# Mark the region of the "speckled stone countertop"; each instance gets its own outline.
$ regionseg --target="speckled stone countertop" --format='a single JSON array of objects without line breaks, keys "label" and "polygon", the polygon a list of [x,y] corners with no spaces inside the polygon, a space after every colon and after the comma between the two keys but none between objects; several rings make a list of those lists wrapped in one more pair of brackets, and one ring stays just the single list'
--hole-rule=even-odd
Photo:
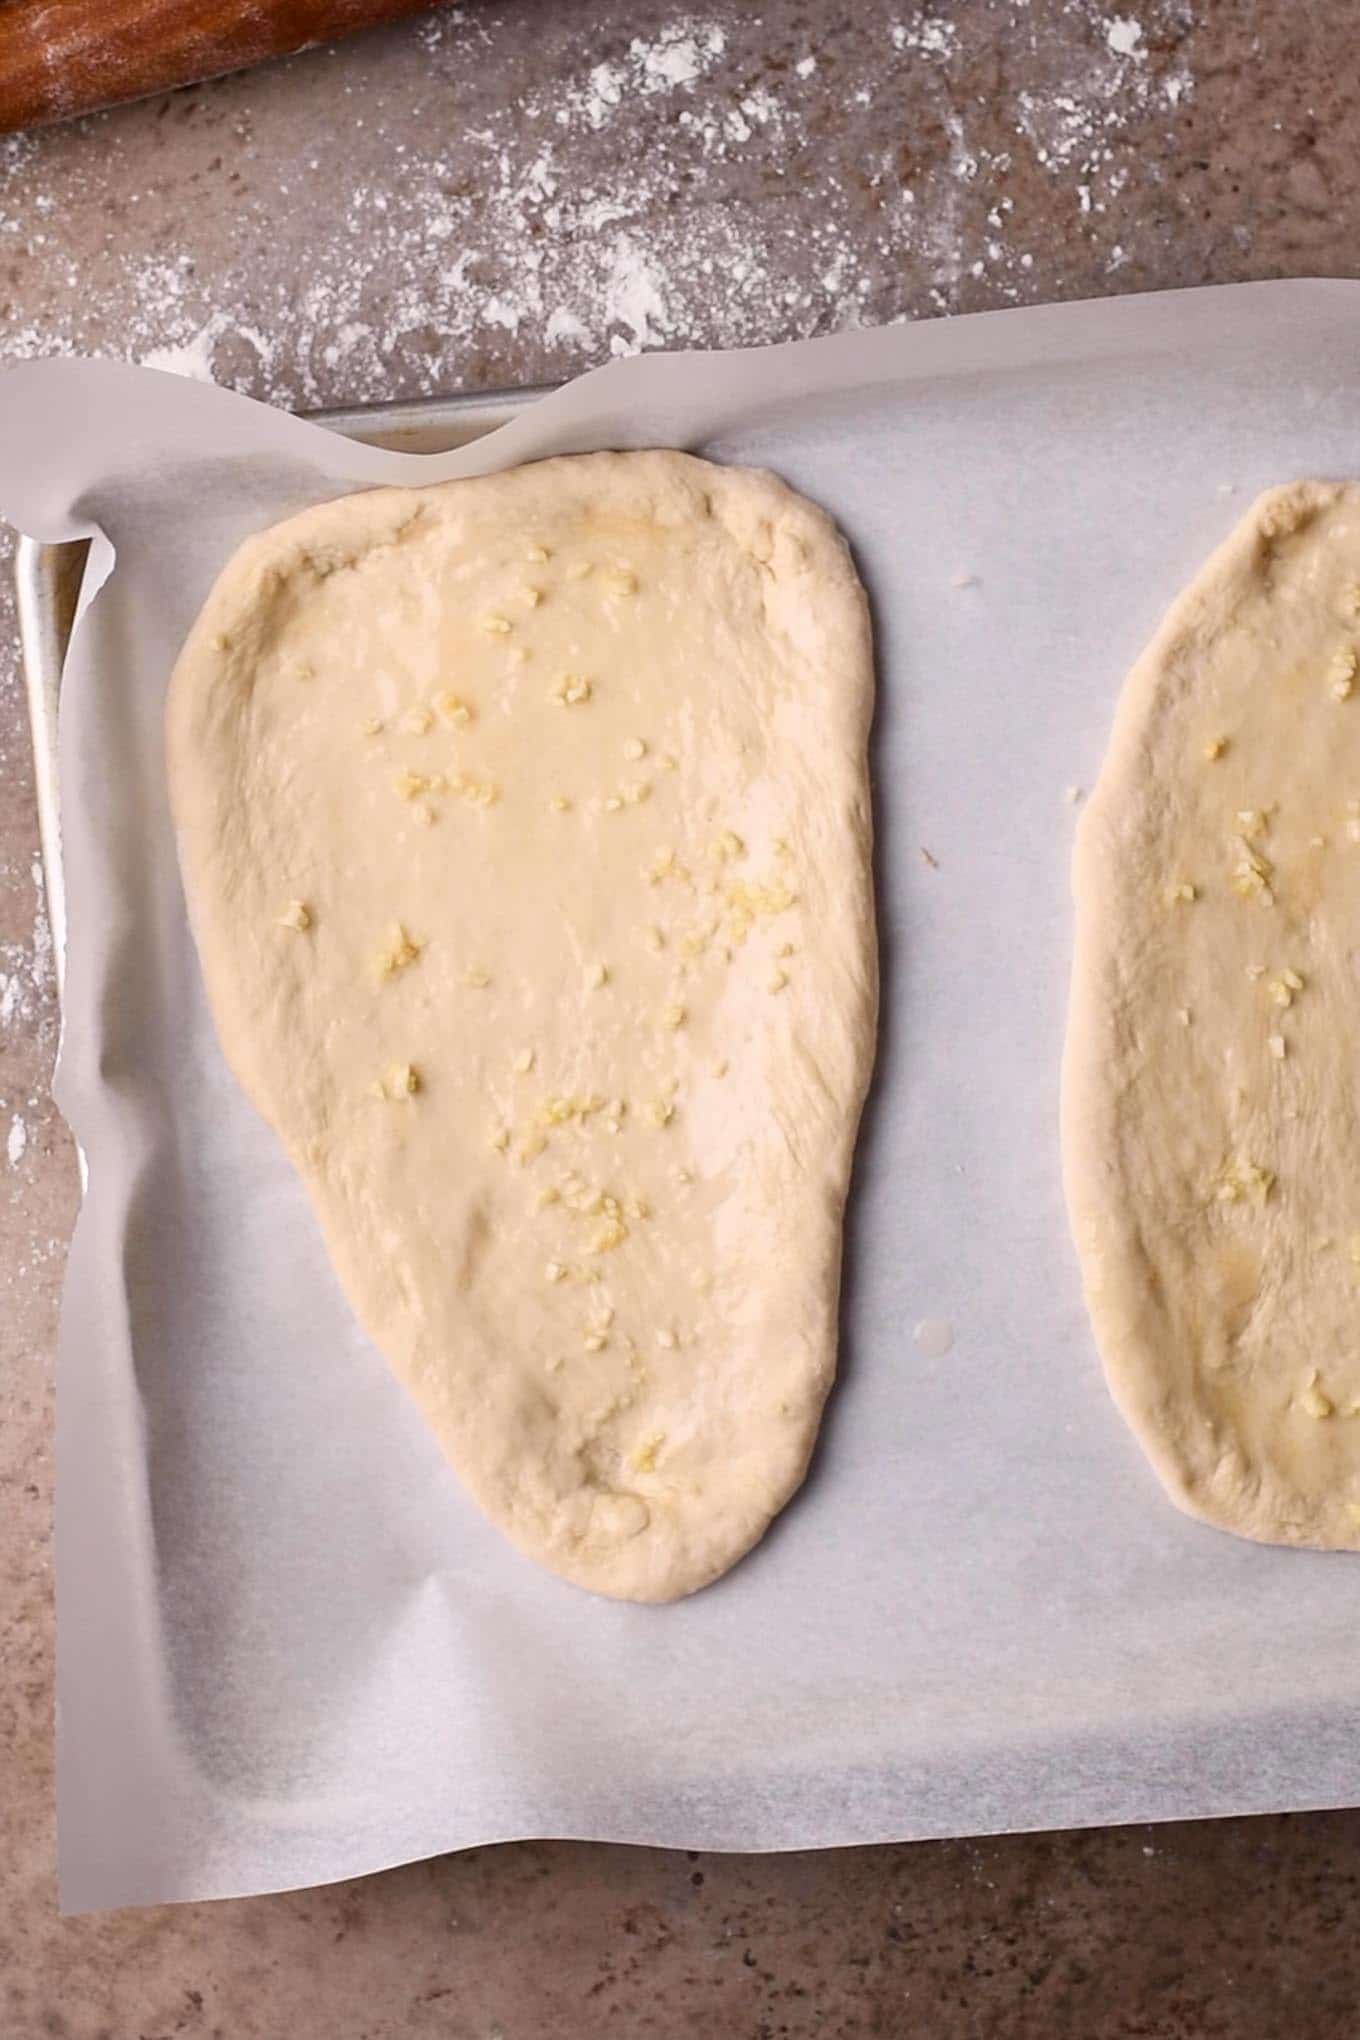
[{"label": "speckled stone countertop", "polygon": [[[490,0],[233,79],[0,144],[0,357],[104,351],[207,375],[283,405],[315,405],[562,378],[618,351],[795,338],[861,323],[1082,295],[1282,275],[1360,273],[1355,14],[1345,0],[941,0],[938,6],[723,0],[681,14],[652,0]],[[1299,2040],[1351,2030],[1360,1989],[1360,1946],[1351,1924],[1360,1860],[1360,1814],[1330,1814],[758,1859],[550,1843],[483,1850],[312,1893],[60,1922],[52,1868],[51,1372],[58,1286],[77,1197],[72,1147],[47,1098],[56,1013],[17,654],[7,605],[0,658],[0,2034],[95,2040],[312,2040],[633,2035],[890,2036]]]}]

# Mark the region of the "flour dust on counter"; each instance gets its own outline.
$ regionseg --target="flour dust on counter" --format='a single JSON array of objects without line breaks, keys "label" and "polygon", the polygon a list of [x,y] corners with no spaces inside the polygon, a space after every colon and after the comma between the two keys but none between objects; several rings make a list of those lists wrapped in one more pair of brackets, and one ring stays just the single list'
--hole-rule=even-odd
[{"label": "flour dust on counter", "polygon": [[1075,856],[1077,939],[1063,1101],[1066,1184],[1088,1302],[1111,1390],[1175,1502],[1213,1524],[1265,1542],[1360,1549],[1360,1110],[1360,486],[1303,482],[1264,494],[1178,603],[1127,681],[1102,775],[1079,823]]},{"label": "flour dust on counter", "polygon": [[866,746],[873,680],[867,605],[846,548],[828,517],[771,476],[658,452],[577,456],[430,489],[372,491],[320,506],[247,542],[221,575],[179,659],[167,708],[170,785],[190,913],[224,1055],[304,1178],[345,1293],[487,1515],[526,1553],[579,1585],[622,1598],[669,1600],[713,1581],[753,1545],[802,1480],[835,1368],[842,1214],[875,1035],[876,997]]}]

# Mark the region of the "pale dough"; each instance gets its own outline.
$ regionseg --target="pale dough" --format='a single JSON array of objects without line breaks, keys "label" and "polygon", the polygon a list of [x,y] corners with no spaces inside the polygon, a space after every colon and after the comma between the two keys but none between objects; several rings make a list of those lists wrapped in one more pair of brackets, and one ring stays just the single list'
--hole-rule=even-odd
[{"label": "pale dough", "polygon": [[526,1553],[577,1584],[618,1597],[665,1601],[711,1582],[749,1549],[802,1481],[834,1372],[843,1203],[874,1044],[876,997],[866,745],[873,687],[868,608],[845,546],[827,517],[771,476],[654,452],[573,457],[431,489],[361,493],[311,510],[245,543],[218,580],[176,666],[168,706],[168,773],[191,918],[224,1054],[304,1178],[346,1295],[486,1514]]},{"label": "pale dough", "polygon": [[1328,1547],[1360,1547],[1360,486],[1302,483],[1265,494],[1177,604],[1126,682],[1108,757],[1079,829],[1075,861],[1077,943],[1062,1109],[1067,1190],[1089,1305],[1112,1392],[1176,1503],[1213,1524],[1262,1540]]}]

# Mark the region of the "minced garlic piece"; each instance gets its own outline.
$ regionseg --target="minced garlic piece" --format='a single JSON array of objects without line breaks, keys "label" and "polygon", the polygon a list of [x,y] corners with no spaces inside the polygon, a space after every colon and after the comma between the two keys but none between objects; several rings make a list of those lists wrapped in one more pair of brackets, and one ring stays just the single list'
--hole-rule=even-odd
[{"label": "minced garlic piece", "polygon": [[665,1433],[656,1433],[647,1439],[632,1456],[631,1465],[636,1472],[647,1473],[654,1471],[658,1454],[665,1441]]},{"label": "minced garlic piece", "polygon": [[[584,1121],[603,1109],[604,1101],[596,1095],[583,1096],[552,1096],[546,1100],[539,1113],[540,1123],[549,1127],[566,1124],[576,1120]],[[569,1197],[579,1194],[585,1187],[575,1175],[563,1180],[563,1193]]]},{"label": "minced garlic piece", "polygon": [[297,932],[306,932],[311,926],[311,914],[307,904],[298,898],[289,901],[277,920],[276,925]]},{"label": "minced garlic piece", "polygon": [[593,562],[578,560],[568,564],[565,570],[565,578],[570,581],[579,581],[589,577],[593,570]]},{"label": "minced garlic piece", "polygon": [[386,1095],[394,1101],[404,1101],[417,1093],[421,1087],[418,1071],[411,1064],[395,1064],[388,1070],[384,1086]]},{"label": "minced garlic piece", "polygon": [[572,673],[562,673],[556,682],[550,696],[551,701],[556,705],[567,706],[582,704],[591,698],[592,686],[588,679]]},{"label": "minced garlic piece", "polygon": [[768,984],[768,990],[772,993],[777,993],[786,988],[789,982],[788,973],[781,969],[776,969],[772,974]]},{"label": "minced garlic piece", "polygon": [[556,1284],[565,1279],[567,1271],[564,1265],[554,1260],[550,1260],[545,1266],[544,1271],[545,1279],[550,1283]]},{"label": "minced garlic piece", "polygon": [[626,803],[632,805],[640,805],[650,797],[650,783],[643,781],[626,783],[622,789],[623,798]]},{"label": "minced garlic piece", "polygon": [[498,613],[488,613],[479,618],[479,627],[483,632],[493,635],[504,635],[510,633],[512,626],[510,620]]},{"label": "minced garlic piece", "polygon": [[647,1106],[647,1116],[652,1123],[658,1127],[666,1127],[674,1117],[675,1108],[667,1099],[658,1099]]},{"label": "minced garlic piece", "polygon": [[561,1192],[556,1185],[545,1185],[538,1193],[535,1201],[537,1210],[546,1209],[560,1201]]},{"label": "minced garlic piece", "polygon": [[1177,1010],[1177,1019],[1179,1024],[1184,1027],[1189,1027],[1191,1023],[1191,1012],[1189,1008],[1182,1007]]},{"label": "minced garlic piece", "polygon": [[636,576],[630,571],[623,569],[607,570],[602,576],[603,583],[610,593],[625,596],[635,594],[638,585]]},{"label": "minced garlic piece", "polygon": [[375,737],[382,733],[384,726],[383,719],[374,715],[365,720],[362,726],[364,734],[369,737]]},{"label": "minced garlic piece", "polygon": [[608,983],[609,975],[607,966],[601,962],[597,962],[587,970],[587,984],[590,989],[601,989]]},{"label": "minced garlic piece", "polygon": [[542,546],[536,544],[528,547],[524,554],[525,561],[532,564],[542,564],[547,562],[551,556],[550,552]]},{"label": "minced garlic piece", "polygon": [[610,795],[604,802],[605,810],[612,812],[621,811],[624,804],[620,795]]},{"label": "minced garlic piece", "polygon": [[1209,740],[1204,746],[1203,754],[1206,761],[1215,762],[1222,757],[1226,748],[1226,739],[1218,736]]},{"label": "minced garlic piece", "polygon": [[1335,699],[1342,700],[1348,699],[1353,694],[1357,671],[1360,667],[1360,656],[1352,645],[1338,650],[1334,656],[1329,669],[1329,680],[1330,692]]},{"label": "minced garlic piece", "polygon": [[539,1157],[546,1149],[548,1143],[546,1137],[542,1132],[536,1130],[529,1133],[521,1143],[517,1151],[517,1158],[521,1166],[527,1166]]},{"label": "minced garlic piece", "polygon": [[491,974],[482,966],[469,966],[464,973],[464,982],[469,988],[482,989],[489,987],[492,982]]},{"label": "minced garlic piece", "polygon": [[519,591],[519,597],[529,609],[537,608],[542,599],[542,591],[537,587],[530,585],[525,585]]},{"label": "minced garlic piece", "polygon": [[710,847],[710,856],[716,861],[723,862],[738,858],[744,854],[745,846],[741,838],[730,830],[724,830]]},{"label": "minced garlic piece", "polygon": [[379,955],[377,961],[378,974],[381,979],[386,979],[407,968],[418,959],[423,945],[414,941],[401,924],[394,924],[388,945]]},{"label": "minced garlic piece", "polygon": [[1312,1418],[1321,1420],[1334,1415],[1334,1404],[1318,1385],[1318,1369],[1312,1369],[1299,1396],[1300,1407]]},{"label": "minced garlic piece", "polygon": [[446,691],[437,698],[436,706],[443,719],[453,726],[458,727],[466,725],[471,719],[471,708],[456,692]]},{"label": "minced garlic piece", "polygon": [[769,885],[736,882],[726,888],[726,898],[729,909],[728,931],[733,942],[739,944],[744,942],[756,917],[777,915],[795,905],[797,896],[779,880]]},{"label": "minced garlic piece", "polygon": [[495,1151],[503,1153],[508,1149],[511,1137],[509,1128],[502,1126],[490,1136],[489,1145]]},{"label": "minced garlic piece", "polygon": [[1283,1009],[1289,1008],[1293,1002],[1293,992],[1290,986],[1281,978],[1272,981],[1269,987],[1272,1002],[1277,1006]]},{"label": "minced garlic piece", "polygon": [[606,1336],[601,1332],[589,1331],[584,1334],[582,1342],[585,1350],[594,1353],[604,1350],[608,1342]]},{"label": "minced garlic piece", "polygon": [[1268,1037],[1268,1046],[1272,1057],[1278,1060],[1285,1059],[1287,1052],[1287,1045],[1284,1037],[1279,1034],[1273,1034]]},{"label": "minced garlic piece", "polygon": [[647,927],[645,931],[645,938],[648,948],[655,952],[661,951],[665,946],[665,938],[664,933],[660,927],[653,924]]},{"label": "minced garlic piece", "polygon": [[681,1005],[671,1005],[665,1009],[663,1017],[664,1024],[668,1030],[676,1030],[684,1026],[687,1016],[686,1009]]},{"label": "minced garlic piece", "polygon": [[1264,963],[1254,962],[1245,966],[1245,974],[1249,980],[1257,980],[1264,975],[1267,967]]},{"label": "minced garlic piece", "polygon": [[1293,991],[1298,992],[1304,989],[1305,981],[1294,969],[1286,968],[1281,973],[1282,982]]},{"label": "minced garlic piece", "polygon": [[673,1330],[663,1328],[656,1332],[656,1342],[662,1349],[671,1350],[676,1348],[678,1344],[677,1336]]},{"label": "minced garlic piece", "polygon": [[514,1070],[520,1074],[526,1074],[532,1070],[535,1058],[535,1052],[533,1048],[527,1047],[518,1052],[514,1060]]},{"label": "minced garlic piece", "polygon": [[565,813],[571,810],[572,804],[570,798],[562,794],[554,795],[549,804],[552,812]]},{"label": "minced garlic piece", "polygon": [[711,1073],[715,1079],[721,1079],[727,1074],[730,1066],[727,1058],[718,1058],[711,1066]]},{"label": "minced garlic piece", "polygon": [[1191,903],[1197,898],[1196,887],[1188,881],[1182,880],[1174,883],[1168,890],[1167,898],[1170,904]]},{"label": "minced garlic piece", "polygon": [[672,753],[663,753],[658,761],[662,769],[669,772],[678,769],[678,762]]},{"label": "minced garlic piece", "polygon": [[427,734],[432,726],[433,718],[429,710],[420,705],[407,710],[400,718],[397,727],[403,733],[417,735]]},{"label": "minced garlic piece", "polygon": [[623,747],[624,756],[630,760],[635,761],[641,760],[646,754],[647,746],[641,738],[633,737],[626,740]]},{"label": "minced garlic piece", "polygon": [[1275,900],[1269,883],[1274,874],[1272,865],[1243,835],[1235,839],[1240,858],[1234,869],[1232,882],[1235,890],[1243,897],[1256,897],[1261,905],[1272,906]]},{"label": "minced garlic piece", "polygon": [[487,807],[496,803],[499,798],[499,789],[493,781],[481,782],[467,778],[461,778],[455,783],[455,787],[465,802],[474,806]]},{"label": "minced garlic piece", "polygon": [[1274,1173],[1249,1162],[1232,1162],[1223,1171],[1215,1194],[1220,1202],[1235,1202],[1244,1197],[1260,1207],[1267,1202],[1275,1181]]},{"label": "minced garlic piece", "polygon": [[394,781],[395,789],[404,800],[413,801],[429,788],[429,780],[425,775],[408,769],[397,775]]}]

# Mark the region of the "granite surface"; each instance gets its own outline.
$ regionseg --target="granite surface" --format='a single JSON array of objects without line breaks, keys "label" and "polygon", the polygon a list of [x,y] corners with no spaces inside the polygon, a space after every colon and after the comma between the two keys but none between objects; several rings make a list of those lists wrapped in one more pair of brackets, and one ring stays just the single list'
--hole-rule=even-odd
[{"label": "granite surface", "polygon": [[[684,13],[648,0],[494,0],[78,124],[0,142],[0,356],[103,350],[215,377],[278,403],[308,405],[549,379],[636,347],[752,343],[896,318],[1116,291],[1290,274],[1360,272],[1354,10],[1345,0],[1027,0],[960,0],[958,5],[719,0]],[[0,2034],[114,2040],[533,2036],[1113,2036],[1329,2036],[1351,2030],[1360,1983],[1355,1917],[1360,1815],[1330,1814],[756,1859],[550,1844],[487,1849],[316,1893],[59,1921],[52,1872],[51,1372],[58,1286],[77,1195],[72,1147],[46,1096],[57,1020],[7,574],[0,648]]]}]

